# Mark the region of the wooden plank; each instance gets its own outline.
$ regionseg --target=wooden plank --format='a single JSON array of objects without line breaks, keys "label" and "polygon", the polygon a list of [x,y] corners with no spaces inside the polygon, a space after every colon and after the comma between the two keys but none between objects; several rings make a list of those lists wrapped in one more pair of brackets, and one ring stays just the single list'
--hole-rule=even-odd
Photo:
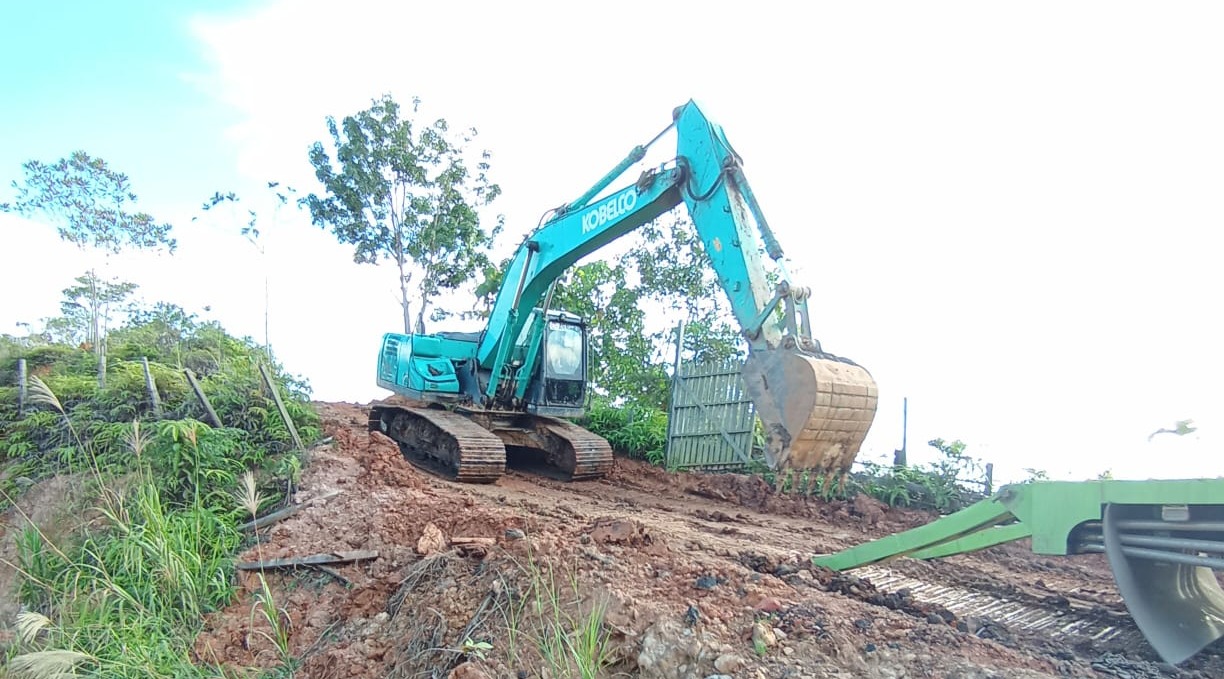
[{"label": "wooden plank", "polygon": [[304,447],[294,424],[281,398],[278,387],[269,372],[265,364],[261,362],[259,368],[265,383],[271,392],[278,410],[289,431],[296,446],[296,450],[302,450]]},{"label": "wooden plank", "polygon": [[449,541],[451,546],[473,545],[490,546],[496,545],[496,538],[478,537],[452,537]]},{"label": "wooden plank", "polygon": [[183,371],[188,381],[199,402],[205,410],[214,427],[223,427],[222,422],[203,391],[194,374],[190,369],[185,368]]},{"label": "wooden plank", "polygon": [[296,557],[250,562],[243,562],[236,564],[236,568],[242,570],[255,570],[338,564],[347,563],[377,558],[379,554],[377,550],[353,550],[318,554],[302,557]]},{"label": "wooden plank", "polygon": [[147,357],[141,357],[142,365],[145,381],[146,388],[155,418],[160,419],[162,416],[162,408],[158,392],[151,371]]},{"label": "wooden plank", "polygon": [[281,509],[242,525],[237,528],[241,532],[246,532],[256,527],[263,528],[271,525],[290,517],[300,511],[304,508],[315,503],[320,502],[340,494],[340,490],[332,490],[322,495],[309,499],[304,502]]}]

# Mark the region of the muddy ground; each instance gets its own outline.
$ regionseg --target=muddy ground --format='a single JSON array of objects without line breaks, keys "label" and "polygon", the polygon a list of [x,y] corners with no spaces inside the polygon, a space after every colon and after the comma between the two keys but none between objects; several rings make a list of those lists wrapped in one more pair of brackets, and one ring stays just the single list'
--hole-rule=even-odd
[{"label": "muddy ground", "polygon": [[[315,503],[260,533],[240,559],[250,561],[349,550],[376,550],[377,557],[331,568],[267,571],[266,576],[283,614],[289,654],[301,661],[297,677],[550,677],[591,676],[568,658],[591,656],[574,647],[597,636],[573,634],[602,609],[605,666],[597,676],[794,678],[813,677],[1193,677],[1224,677],[1224,655],[1211,650],[1177,668],[1162,665],[1138,635],[1118,598],[1104,559],[1096,555],[1057,559],[1032,555],[1024,542],[931,563],[903,561],[872,569],[868,578],[813,569],[808,558],[930,521],[923,512],[891,510],[873,501],[839,502],[776,496],[759,478],[673,473],[620,457],[609,479],[572,485],[514,472],[492,485],[458,485],[409,467],[388,438],[365,432],[365,410],[354,404],[318,404],[331,444],[312,451],[298,500]],[[240,668],[272,667],[281,661],[268,622],[252,609],[258,576],[242,572],[243,594],[228,609],[212,615],[194,647],[198,658]],[[943,607],[960,592],[994,596],[1082,624],[1083,633],[1031,632],[985,614]],[[927,597],[911,588],[878,589],[873,582],[891,578],[939,586]]]}]

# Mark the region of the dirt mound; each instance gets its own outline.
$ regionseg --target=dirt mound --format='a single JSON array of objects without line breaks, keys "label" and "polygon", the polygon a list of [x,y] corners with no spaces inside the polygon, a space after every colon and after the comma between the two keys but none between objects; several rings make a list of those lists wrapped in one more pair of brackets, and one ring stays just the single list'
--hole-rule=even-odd
[{"label": "dirt mound", "polygon": [[[572,484],[511,473],[492,485],[457,485],[409,467],[386,437],[366,434],[364,409],[350,404],[316,404],[333,444],[314,453],[302,480],[300,500],[332,496],[263,531],[241,560],[278,558],[356,549],[377,551],[377,557],[330,568],[268,571],[263,575],[282,614],[283,650],[272,626],[254,605],[260,586],[258,573],[242,572],[240,595],[232,606],[211,616],[195,647],[198,657],[238,668],[275,666],[284,652],[301,661],[300,677],[584,677],[584,663],[599,661],[600,676],[793,678],[812,677],[1018,677],[1095,676],[1104,656],[1101,648],[1078,649],[1068,642],[1037,643],[984,620],[966,620],[912,592],[890,591],[860,577],[814,569],[808,557],[927,522],[927,514],[895,511],[869,501],[832,502],[773,494],[761,480],[749,476],[670,473],[637,461],[618,459],[609,479]],[[1009,546],[935,564],[916,564],[916,577],[993,587],[1004,593],[1076,592],[1106,608],[1117,603],[1096,559],[1051,560]],[[1211,655],[1183,675],[1217,676],[1224,665]],[[1131,651],[1126,662],[1149,662]]]}]

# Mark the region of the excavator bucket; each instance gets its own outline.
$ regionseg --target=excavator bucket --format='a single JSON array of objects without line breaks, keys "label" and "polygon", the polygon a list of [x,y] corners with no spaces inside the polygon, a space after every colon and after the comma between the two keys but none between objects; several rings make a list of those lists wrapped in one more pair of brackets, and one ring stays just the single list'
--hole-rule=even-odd
[{"label": "excavator bucket", "polygon": [[808,470],[824,478],[826,492],[832,480],[842,481],[852,466],[874,418],[878,399],[877,385],[865,369],[847,360],[788,349],[752,351],[742,372],[746,390],[754,402],[766,434],[765,454],[768,465],[775,471]]}]

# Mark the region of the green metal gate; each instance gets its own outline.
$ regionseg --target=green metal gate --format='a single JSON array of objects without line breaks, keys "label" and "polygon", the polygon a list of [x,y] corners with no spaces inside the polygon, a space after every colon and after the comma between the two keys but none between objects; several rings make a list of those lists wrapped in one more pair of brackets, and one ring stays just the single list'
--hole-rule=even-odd
[{"label": "green metal gate", "polygon": [[739,358],[713,362],[678,362],[673,378],[665,462],[667,468],[695,468],[714,471],[722,471],[742,468],[752,462],[753,434],[756,417],[753,402],[745,395],[741,374],[743,363]]}]

